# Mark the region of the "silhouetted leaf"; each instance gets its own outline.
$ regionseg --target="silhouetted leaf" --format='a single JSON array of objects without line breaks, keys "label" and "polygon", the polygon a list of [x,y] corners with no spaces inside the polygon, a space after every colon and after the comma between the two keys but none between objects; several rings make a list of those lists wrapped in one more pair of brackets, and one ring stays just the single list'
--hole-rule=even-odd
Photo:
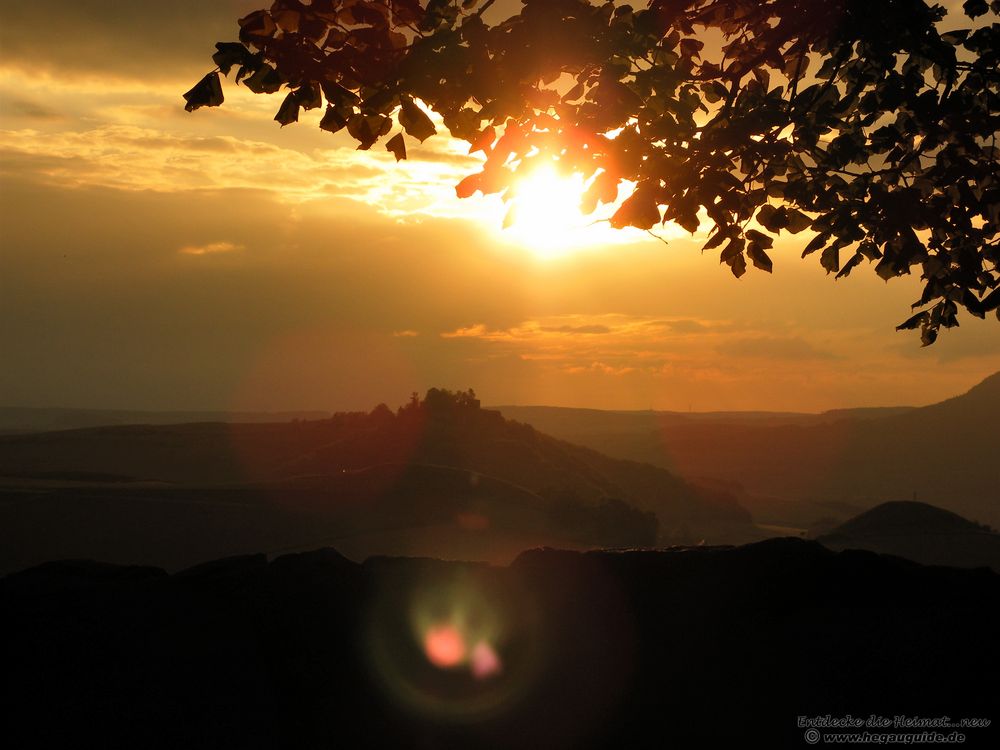
[{"label": "silhouetted leaf", "polygon": [[347,122],[347,129],[350,135],[359,142],[358,150],[368,150],[383,135],[391,130],[392,124],[391,118],[383,115],[366,115],[358,113],[349,118]]},{"label": "silhouetted leaf", "polygon": [[456,187],[456,194],[458,198],[467,198],[474,194],[480,187],[482,176],[481,172],[469,176],[460,181]]},{"label": "silhouetted leaf", "polygon": [[743,251],[746,244],[742,238],[737,237],[732,239],[720,255],[720,262],[726,263],[730,267],[731,271],[736,278],[739,278],[746,273],[746,261]]},{"label": "silhouetted leaf", "polygon": [[241,29],[240,36],[241,41],[251,43],[259,46],[272,37],[277,30],[277,26],[267,11],[263,10],[258,10],[238,20]]},{"label": "silhouetted leaf", "polygon": [[983,312],[988,312],[988,311],[1000,308],[1000,288],[998,288],[982,299],[980,307]]},{"label": "silhouetted leaf", "polygon": [[823,251],[820,262],[822,267],[829,273],[838,272],[840,269],[840,247],[835,243]]},{"label": "silhouetted leaf", "polygon": [[265,64],[260,67],[250,76],[244,79],[243,84],[253,92],[258,94],[265,93],[274,93],[279,89],[283,82],[281,77],[273,67]]},{"label": "silhouetted leaf", "polygon": [[959,30],[952,30],[941,35],[941,39],[947,43],[956,46],[964,42],[968,38],[970,31],[969,29],[963,29]]},{"label": "silhouetted leaf", "polygon": [[912,330],[925,325],[929,320],[930,316],[925,310],[916,314],[897,326],[897,330]]},{"label": "silhouetted leaf", "polygon": [[394,155],[397,162],[407,158],[404,137],[402,133],[398,133],[386,143],[386,149]]},{"label": "silhouetted leaf", "polygon": [[470,145],[469,153],[471,154],[480,151],[487,153],[491,150],[493,144],[496,139],[496,130],[492,126],[486,128],[474,139]]},{"label": "silhouetted leaf", "polygon": [[299,121],[298,120],[300,106],[295,92],[292,92],[287,95],[274,119],[283,126]]},{"label": "silhouetted leaf", "polygon": [[241,43],[216,43],[217,51],[212,59],[219,68],[223,74],[228,76],[232,67],[237,65],[244,66],[253,63],[255,56]]},{"label": "silhouetted leaf", "polygon": [[853,269],[863,260],[865,256],[862,252],[858,251],[847,261],[836,275],[837,279],[848,276]]},{"label": "silhouetted leaf", "polygon": [[771,273],[773,269],[773,264],[770,258],[762,247],[757,242],[751,242],[747,248],[746,254],[750,259],[755,267],[766,272]]},{"label": "silhouetted leaf", "polygon": [[746,244],[745,239],[738,237],[734,237],[720,254],[720,262],[728,263],[735,257],[743,252]]},{"label": "silhouetted leaf", "polygon": [[203,106],[218,106],[225,102],[219,76],[216,71],[205,76],[193,88],[183,95],[187,103],[185,107],[186,111],[191,112]]},{"label": "silhouetted leaf", "polygon": [[740,278],[745,274],[747,269],[746,260],[744,254],[740,253],[733,257],[728,263],[729,266],[733,274],[736,278]]},{"label": "silhouetted leaf", "polygon": [[975,18],[986,14],[989,10],[986,0],[966,0],[963,4],[963,9],[967,16],[971,18]]},{"label": "silhouetted leaf", "polygon": [[702,252],[721,246],[722,243],[725,242],[728,236],[720,230],[716,229],[712,237],[703,245]]},{"label": "silhouetted leaf", "polygon": [[578,83],[565,94],[562,98],[563,101],[568,102],[572,102],[577,101],[582,98],[585,92],[585,88],[582,83]]},{"label": "silhouetted leaf", "polygon": [[400,124],[408,134],[422,142],[436,133],[436,128],[428,115],[411,99],[404,98],[401,102],[399,117]]},{"label": "silhouetted leaf", "polygon": [[825,246],[830,240],[832,236],[828,233],[821,233],[811,240],[806,246],[802,254],[803,258]]},{"label": "silhouetted leaf", "polygon": [[644,190],[636,190],[619,208],[610,219],[611,225],[616,228],[621,228],[625,226],[630,226],[642,229],[650,229],[661,222],[661,215],[655,198]]},{"label": "silhouetted leaf", "polygon": [[786,209],[786,218],[787,222],[786,227],[791,233],[798,233],[810,227],[813,220],[805,214],[796,209]]},{"label": "silhouetted leaf", "polygon": [[777,231],[781,228],[776,220],[779,212],[775,206],[768,204],[764,204],[759,210],[756,217],[757,222],[770,231]]},{"label": "silhouetted leaf", "polygon": [[328,106],[320,123],[320,128],[329,132],[334,133],[344,128],[352,115],[352,111],[330,105],[332,106]]},{"label": "silhouetted leaf", "polygon": [[765,249],[769,248],[773,246],[773,238],[756,230],[751,229],[746,231],[746,237],[752,242]]},{"label": "silhouetted leaf", "polygon": [[322,104],[322,95],[320,85],[314,81],[301,86],[294,92],[297,101],[303,109],[308,110],[319,108]]},{"label": "silhouetted leaf", "polygon": [[882,279],[887,281],[901,274],[900,273],[894,263],[886,257],[884,256],[876,266],[876,272]]}]

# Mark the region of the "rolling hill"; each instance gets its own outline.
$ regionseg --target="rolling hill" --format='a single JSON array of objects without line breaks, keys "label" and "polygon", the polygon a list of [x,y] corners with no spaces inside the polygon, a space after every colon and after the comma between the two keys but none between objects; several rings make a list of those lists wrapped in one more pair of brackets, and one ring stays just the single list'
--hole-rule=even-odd
[{"label": "rolling hill", "polygon": [[606,412],[545,407],[497,407],[506,417],[531,424],[543,432],[616,456],[658,465],[692,481],[730,488],[761,522],[813,527],[825,519],[828,526],[882,502],[917,498],[995,526],[1000,525],[1000,466],[996,433],[1000,418],[1000,372],[960,396],[926,407],[834,411],[818,415],[782,414],[717,414],[699,415],[647,412]]},{"label": "rolling hill", "polygon": [[942,565],[971,568],[988,567],[1000,573],[1000,534],[982,525],[971,522],[954,513],[923,503],[908,501],[899,501],[882,504],[851,519],[829,532],[817,537],[817,541],[834,550],[861,549],[902,557],[928,565]]},{"label": "rolling hill", "polygon": [[530,426],[507,421],[501,415],[432,389],[427,399],[394,413],[382,406],[369,413],[338,414],[330,419],[277,424],[204,424],[117,426],[0,437],[0,569],[9,570],[59,557],[90,557],[116,562],[155,564],[173,569],[221,555],[297,549],[333,542],[359,560],[376,553],[414,554],[505,561],[526,547],[549,544],[573,547],[645,545],[713,540],[738,541],[759,537],[747,513],[724,491],[701,491],[660,468],[614,458],[543,435]]}]

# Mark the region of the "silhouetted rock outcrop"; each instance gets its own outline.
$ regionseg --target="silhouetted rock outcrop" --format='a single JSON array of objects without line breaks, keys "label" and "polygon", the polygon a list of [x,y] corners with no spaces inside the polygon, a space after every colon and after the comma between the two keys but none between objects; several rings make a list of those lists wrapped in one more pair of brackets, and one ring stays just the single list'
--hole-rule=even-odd
[{"label": "silhouetted rock outcrop", "polygon": [[[0,578],[7,747],[101,746],[107,748],[563,748],[804,746],[799,716],[909,716],[995,719],[1000,699],[1000,576],[990,572],[926,567],[866,552],[832,552],[812,541],[778,539],[743,547],[583,553],[533,549],[506,568],[411,558],[374,558],[359,566],[329,549],[267,561],[255,556],[222,560],[171,576],[156,571],[60,562]],[[994,727],[963,730],[969,747],[996,746]]]}]

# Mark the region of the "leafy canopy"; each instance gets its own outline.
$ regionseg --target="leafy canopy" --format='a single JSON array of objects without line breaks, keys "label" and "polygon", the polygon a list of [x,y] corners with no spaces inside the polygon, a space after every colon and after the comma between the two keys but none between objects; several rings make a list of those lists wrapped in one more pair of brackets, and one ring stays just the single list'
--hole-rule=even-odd
[{"label": "leafy canopy", "polygon": [[996,138],[1000,116],[1000,0],[965,0],[965,28],[944,30],[945,9],[913,0],[651,0],[645,8],[583,0],[524,0],[520,14],[491,26],[482,17],[495,0],[280,0],[239,20],[240,42],[217,43],[216,68],[185,95],[188,111],[224,102],[219,72],[257,93],[287,92],[275,118],[282,126],[297,121],[300,112],[325,106],[319,127],[333,133],[345,128],[364,150],[381,141],[399,159],[406,158],[405,134],[422,142],[436,132],[425,106],[439,113],[451,134],[485,156],[482,171],[464,178],[455,189],[461,198],[479,191],[511,197],[516,177],[545,164],[589,179],[582,210],[617,201],[623,180],[636,186],[610,220],[613,226],[649,229],[669,221],[694,233],[702,213],[715,225],[704,250],[715,250],[738,278],[750,265],[771,272],[769,252],[778,233],[811,231],[802,256],[815,254],[823,268],[840,279],[866,260],[884,280],[918,270],[925,285],[914,315],[898,327],[920,330],[924,345],[934,342],[941,327],[956,326],[959,307],[978,317],[1000,310],[1000,158]]}]

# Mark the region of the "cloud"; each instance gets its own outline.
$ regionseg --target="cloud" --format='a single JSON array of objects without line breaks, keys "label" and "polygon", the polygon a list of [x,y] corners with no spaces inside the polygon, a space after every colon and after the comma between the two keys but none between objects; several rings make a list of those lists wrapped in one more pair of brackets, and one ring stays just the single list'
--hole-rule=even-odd
[{"label": "cloud", "polygon": [[414,338],[420,336],[419,332],[412,330],[401,330],[397,331],[394,331],[392,335],[397,338]]},{"label": "cloud", "polygon": [[595,373],[619,377],[637,372],[637,368],[629,366],[615,366],[609,365],[603,362],[593,362],[586,366],[570,366],[565,368],[565,372],[572,374]]},{"label": "cloud", "polygon": [[664,344],[668,342],[672,345],[690,333],[721,329],[728,326],[727,321],[679,321],[681,325],[674,325],[674,321],[665,321],[654,318],[613,313],[598,314],[566,314],[524,321],[518,325],[501,329],[492,329],[481,322],[440,334],[444,338],[473,338],[495,342],[520,343],[543,343],[547,346],[571,345],[584,339],[599,337],[599,342],[587,342],[581,345],[602,347],[615,344],[604,339],[609,336],[616,342],[635,344]]},{"label": "cloud", "polygon": [[588,335],[589,334],[607,334],[612,332],[612,329],[604,325],[580,325],[576,326],[568,325],[563,325],[559,326],[541,326],[540,330],[547,333],[564,333]]},{"label": "cloud", "polygon": [[411,161],[395,164],[391,154],[336,148],[306,152],[261,141],[243,140],[230,136],[203,136],[170,133],[131,125],[112,124],[81,131],[46,133],[34,128],[0,131],[0,151],[5,157],[18,159],[19,174],[30,174],[47,183],[62,186],[106,187],[121,190],[147,190],[161,193],[235,189],[263,190],[284,203],[341,198],[363,202],[396,219],[418,215],[470,217],[482,210],[482,204],[460,203],[452,188],[468,170],[448,161],[431,162]]},{"label": "cloud", "polygon": [[[15,67],[6,56],[0,70],[0,147],[8,172],[14,159],[18,176],[61,187],[93,187],[175,193],[233,189],[261,190],[285,204],[316,200],[345,204],[362,202],[395,219],[472,218],[496,214],[496,208],[483,199],[459,201],[453,188],[463,177],[480,169],[482,159],[468,155],[468,145],[447,136],[439,116],[432,114],[441,134],[421,144],[408,137],[409,159],[398,163],[382,144],[362,152],[345,132],[332,135],[318,129],[319,113],[308,113],[296,127],[282,130],[272,119],[283,95],[258,96],[231,82],[225,84],[226,104],[218,109],[191,114],[184,112],[181,96],[185,86],[176,79],[154,80],[100,76],[81,79],[70,74],[73,64],[57,73],[42,66]],[[14,15],[33,15],[19,5]],[[111,17],[107,22],[114,29],[118,19]],[[96,14],[101,3],[89,3]]]},{"label": "cloud", "polygon": [[[453,331],[440,333],[441,337],[446,339],[459,338],[475,338],[488,339],[491,335],[485,325],[481,324],[477,324],[471,326],[459,328]],[[494,332],[493,336],[498,335]]]},{"label": "cloud", "polygon": [[[567,314],[525,318],[515,310],[524,311],[523,299],[514,310],[505,310],[501,305],[491,317],[478,319],[478,321],[439,332],[438,337],[446,341],[451,340],[481,341],[496,344],[532,344],[558,348],[558,342],[577,341],[586,341],[595,346],[608,345],[603,337],[623,331],[624,321],[631,320],[628,316],[613,314]],[[510,267],[514,273],[525,276],[531,272],[531,266],[514,265]],[[503,300],[505,291],[501,288],[497,292],[497,300]]]},{"label": "cloud", "polygon": [[683,363],[693,367],[696,362],[714,356],[711,345],[727,335],[724,321],[695,321],[699,332],[717,331],[710,340],[673,331],[663,320],[651,317],[607,313],[603,314],[566,314],[526,320],[506,328],[493,328],[481,322],[441,333],[441,338],[465,347],[469,357],[482,357],[484,351],[492,351],[494,356],[511,355],[551,371],[574,374],[621,375],[639,373],[660,377],[668,366],[675,367]]},{"label": "cloud", "polygon": [[[610,378],[629,377],[630,388],[643,386],[651,393],[671,392],[669,384],[687,381],[687,400],[693,400],[699,384],[709,389],[698,400],[724,393],[741,380],[778,379],[777,370],[784,371],[779,378],[803,377],[803,371],[841,369],[839,351],[849,344],[844,334],[828,335],[830,351],[822,349],[808,339],[809,333],[791,323],[741,321],[738,325],[729,319],[668,318],[614,313],[556,315],[529,319],[508,327],[493,327],[479,322],[441,333],[441,338],[453,348],[455,356],[464,356],[467,362],[479,362],[489,358],[513,357],[532,366],[540,376],[555,378],[571,376],[575,382],[584,379],[595,389],[603,381],[611,388]],[[789,335],[774,335],[773,330],[789,330]]]},{"label": "cloud", "polygon": [[740,338],[723,342],[716,348],[719,353],[730,357],[787,360],[791,361],[832,359],[836,358],[834,354],[817,349],[809,342],[799,337],[764,337]]},{"label": "cloud", "polygon": [[184,255],[200,256],[234,252],[244,250],[245,246],[229,242],[224,241],[222,242],[215,242],[202,245],[187,245],[180,248],[177,252]]},{"label": "cloud", "polygon": [[696,320],[686,319],[675,320],[659,321],[657,323],[673,332],[685,334],[700,333],[710,329],[706,324]]},{"label": "cloud", "polygon": [[62,117],[59,112],[30,99],[18,98],[9,98],[4,105],[8,114],[34,120],[56,120]]}]

